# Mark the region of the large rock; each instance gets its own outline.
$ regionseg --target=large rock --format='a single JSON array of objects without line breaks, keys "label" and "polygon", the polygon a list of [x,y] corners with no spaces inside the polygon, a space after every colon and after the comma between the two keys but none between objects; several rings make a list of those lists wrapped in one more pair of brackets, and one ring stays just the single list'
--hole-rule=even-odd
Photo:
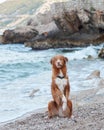
[{"label": "large rock", "polygon": [[33,38],[36,37],[37,34],[38,36],[38,32],[35,28],[34,30],[34,27],[30,26],[25,26],[27,27],[22,27],[11,30],[5,30],[2,37],[2,42],[5,43],[23,43],[29,41],[31,41],[29,40]]},{"label": "large rock", "polygon": [[100,78],[100,71],[99,70],[95,70],[85,79],[89,80],[95,78]]},{"label": "large rock", "polygon": [[[102,40],[101,36],[95,34],[95,35],[88,34],[84,34],[76,33],[71,36],[64,36],[62,32],[58,31],[57,32],[52,31],[48,33],[46,32],[42,34],[38,35],[33,39],[29,42],[25,42],[24,44],[26,44],[24,45],[30,47],[35,50],[40,50],[54,48],[59,48],[74,47],[84,47],[88,46],[92,43],[94,45],[98,45],[100,41],[101,43],[102,41]],[[104,40],[104,35],[103,37],[103,42]]]},{"label": "large rock", "polygon": [[[104,41],[104,31],[103,27],[104,21],[103,16],[103,12],[99,11],[91,11],[82,9],[76,11],[72,10],[69,12],[63,12],[62,15],[56,15],[52,18],[55,22],[55,24],[52,22],[46,25],[43,25],[44,28],[41,30],[45,30],[42,32],[43,31],[38,31],[40,32],[32,41],[25,43],[25,45],[33,48],[34,49],[40,49],[57,48],[64,47],[81,46],[87,46],[91,44],[96,44],[100,43]],[[101,12],[99,15],[98,12]],[[39,28],[36,30],[40,30]],[[56,24],[56,27],[55,25]],[[42,28],[42,25],[41,26]],[[50,26],[47,26],[48,25]]]},{"label": "large rock", "polygon": [[78,32],[83,33],[90,33],[97,34],[104,33],[104,12],[99,10],[91,11],[84,9],[80,9],[82,10],[78,10],[76,11],[72,10],[69,12],[64,12],[63,11],[62,16],[56,16],[55,15],[54,20],[58,28],[66,34],[70,35],[71,34]]},{"label": "large rock", "polygon": [[99,51],[98,55],[99,57],[104,59],[104,48],[103,48]]}]

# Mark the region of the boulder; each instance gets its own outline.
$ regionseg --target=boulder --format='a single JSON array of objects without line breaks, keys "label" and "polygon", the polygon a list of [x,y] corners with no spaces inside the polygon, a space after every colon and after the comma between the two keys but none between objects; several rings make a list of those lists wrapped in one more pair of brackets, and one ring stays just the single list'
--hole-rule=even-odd
[{"label": "boulder", "polygon": [[30,92],[29,97],[34,97],[35,96],[35,92],[36,94],[39,90],[40,92],[40,89],[34,89]]},{"label": "boulder", "polygon": [[99,57],[104,59],[104,48],[103,48],[99,51],[98,56]]},{"label": "boulder", "polygon": [[30,26],[26,27],[28,26],[24,27],[20,27],[12,30],[5,30],[2,37],[3,41],[3,43],[23,43],[29,41],[30,41],[30,39],[34,38],[37,34],[38,36],[38,32],[35,28],[34,30],[34,27]]},{"label": "boulder", "polygon": [[99,70],[95,70],[86,78],[87,80],[95,78],[100,78],[100,71]]}]

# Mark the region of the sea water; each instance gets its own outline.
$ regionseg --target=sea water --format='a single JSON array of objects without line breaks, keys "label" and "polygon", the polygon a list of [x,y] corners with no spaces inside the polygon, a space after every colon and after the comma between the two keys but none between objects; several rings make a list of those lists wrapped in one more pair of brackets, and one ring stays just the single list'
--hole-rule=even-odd
[{"label": "sea water", "polygon": [[[94,87],[96,87],[96,82],[94,81],[87,81],[86,78],[92,71],[96,70],[100,70],[102,78],[103,76],[104,78],[104,62],[103,60],[98,58],[98,50],[102,48],[103,44],[98,46],[91,46],[83,48],[77,48],[53,49],[37,51],[24,47],[24,45],[18,44],[12,45],[14,44],[10,44],[6,45],[0,45],[0,122],[2,122],[10,120],[18,117],[26,113],[40,108],[47,107],[48,102],[52,99],[51,94],[51,66],[50,61],[53,56],[59,54],[66,56],[69,60],[68,64],[67,62],[68,73],[71,89],[71,93],[78,91],[80,91]],[[29,97],[30,93],[34,90],[38,90],[34,95],[33,97]],[[93,58],[88,58],[89,56]]]}]

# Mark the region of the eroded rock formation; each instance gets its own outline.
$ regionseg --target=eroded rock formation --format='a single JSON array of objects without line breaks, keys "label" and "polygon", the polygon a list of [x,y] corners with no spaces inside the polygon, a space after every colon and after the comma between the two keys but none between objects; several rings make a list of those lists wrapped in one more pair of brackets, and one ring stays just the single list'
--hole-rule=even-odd
[{"label": "eroded rock formation", "polygon": [[100,7],[102,7],[102,5],[98,6],[97,7],[94,0],[92,0],[92,4],[89,0],[89,2],[81,1],[76,0],[74,3],[73,1],[67,2],[61,2],[51,3],[49,7],[48,4],[45,4],[45,8],[43,5],[41,9],[37,11],[35,16],[34,19],[29,20],[26,27],[18,28],[20,29],[6,30],[3,34],[3,43],[25,43],[25,45],[30,47],[34,49],[39,49],[58,48],[63,47],[82,46],[87,46],[91,44],[96,44],[100,43],[104,41],[104,11],[100,10]]},{"label": "eroded rock formation", "polygon": [[25,26],[27,27],[22,27],[11,30],[5,30],[2,37],[2,42],[5,43],[23,43],[29,41],[31,41],[29,40],[33,38],[36,37],[37,34],[38,36],[38,32],[35,28],[34,30],[34,27],[30,26]]},{"label": "eroded rock formation", "polygon": [[56,48],[65,47],[82,46],[87,46],[91,44],[96,44],[100,43],[104,41],[104,12],[98,10],[92,11],[87,10],[83,9],[82,10],[78,10],[76,11],[72,10],[69,12],[63,12],[63,14],[59,16],[57,15],[54,16],[53,19],[57,27],[57,29],[55,30],[50,30],[42,33],[38,35],[30,42],[26,42],[25,45],[33,48],[34,49],[41,49]]},{"label": "eroded rock formation", "polygon": [[65,35],[69,35],[74,33],[79,32],[82,25],[81,26],[81,22],[78,16],[76,11],[73,10],[69,12],[63,12],[62,17],[54,16],[53,18],[56,24],[60,31],[61,30]]}]

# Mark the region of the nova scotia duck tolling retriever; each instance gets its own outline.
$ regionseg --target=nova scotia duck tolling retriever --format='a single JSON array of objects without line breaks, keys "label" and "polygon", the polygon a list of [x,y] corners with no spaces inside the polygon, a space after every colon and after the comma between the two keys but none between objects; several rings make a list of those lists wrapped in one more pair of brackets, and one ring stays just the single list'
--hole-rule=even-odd
[{"label": "nova scotia duck tolling retriever", "polygon": [[68,117],[70,118],[72,114],[72,103],[70,99],[69,98],[70,90],[70,86],[68,77],[67,72],[67,68],[66,63],[68,62],[68,58],[61,55],[57,55],[52,58],[50,62],[51,62],[52,66],[52,76],[51,91],[53,99],[53,100],[48,103],[48,117],[51,118],[55,116],[64,117]]}]

